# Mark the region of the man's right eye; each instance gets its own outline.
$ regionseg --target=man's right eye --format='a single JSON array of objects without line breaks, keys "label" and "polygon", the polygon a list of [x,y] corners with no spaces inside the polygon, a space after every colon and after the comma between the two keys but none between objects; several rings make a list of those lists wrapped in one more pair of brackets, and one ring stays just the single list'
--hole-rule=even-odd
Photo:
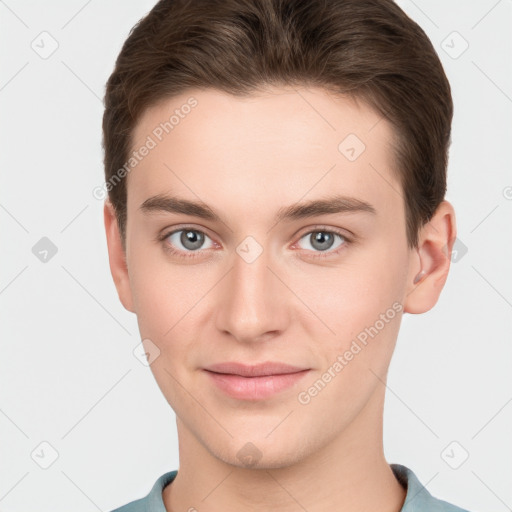
[{"label": "man's right eye", "polygon": [[[172,254],[182,257],[194,257],[203,249],[208,249],[213,247],[213,241],[203,232],[194,228],[184,228],[170,231],[161,236],[160,239],[164,244],[164,248]],[[209,240],[210,244],[204,247],[204,242]]]}]

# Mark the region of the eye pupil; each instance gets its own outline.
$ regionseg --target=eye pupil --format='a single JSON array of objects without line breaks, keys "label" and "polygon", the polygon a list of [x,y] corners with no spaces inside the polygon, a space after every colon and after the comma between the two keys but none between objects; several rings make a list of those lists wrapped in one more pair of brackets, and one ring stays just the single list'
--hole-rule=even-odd
[{"label": "eye pupil", "polygon": [[312,246],[321,251],[327,250],[333,245],[334,241],[334,237],[332,233],[323,232],[322,230],[318,232],[312,233],[311,237],[312,239]]},{"label": "eye pupil", "polygon": [[194,250],[200,248],[204,241],[204,235],[197,231],[188,230],[184,230],[181,235],[180,240],[184,247],[190,250]]}]

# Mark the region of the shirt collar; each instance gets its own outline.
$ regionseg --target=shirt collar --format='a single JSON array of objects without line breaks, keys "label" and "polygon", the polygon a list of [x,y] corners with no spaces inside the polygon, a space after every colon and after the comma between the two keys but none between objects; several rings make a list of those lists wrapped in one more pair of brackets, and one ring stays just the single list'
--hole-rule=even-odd
[{"label": "shirt collar", "polygon": [[[398,481],[406,491],[406,497],[400,512],[417,512],[423,510],[430,510],[432,506],[446,505],[448,510],[458,511],[462,510],[434,498],[420,482],[412,470],[402,465],[396,464],[389,465]],[[162,475],[157,480],[146,498],[146,512],[166,512],[162,495],[163,489],[175,479],[178,470],[173,470]],[[444,510],[443,506],[438,509],[436,506],[436,510]]]}]

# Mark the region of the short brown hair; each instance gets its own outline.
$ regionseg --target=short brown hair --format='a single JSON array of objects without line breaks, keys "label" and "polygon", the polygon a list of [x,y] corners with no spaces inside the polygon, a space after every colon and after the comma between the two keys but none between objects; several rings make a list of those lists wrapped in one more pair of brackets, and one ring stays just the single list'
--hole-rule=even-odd
[{"label": "short brown hair", "polygon": [[[106,86],[103,131],[105,176],[107,184],[125,164],[132,149],[134,127],[145,110],[159,101],[182,93],[189,88],[214,88],[235,95],[245,95],[269,85],[312,85],[360,99],[389,120],[395,132],[395,163],[405,202],[408,245],[417,246],[419,229],[429,220],[444,197],[453,107],[450,86],[438,56],[424,31],[391,0],[160,0],[147,15],[134,26],[123,46]],[[122,179],[107,191],[114,207],[123,243],[125,247],[127,213],[126,180]]]}]

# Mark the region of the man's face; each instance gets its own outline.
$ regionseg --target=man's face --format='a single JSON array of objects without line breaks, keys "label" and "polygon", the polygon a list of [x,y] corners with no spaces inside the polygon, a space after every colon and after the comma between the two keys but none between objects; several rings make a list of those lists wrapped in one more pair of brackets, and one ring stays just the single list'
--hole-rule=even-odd
[{"label": "man's face", "polygon": [[[123,300],[137,315],[140,332],[150,353],[159,354],[150,366],[160,388],[177,415],[179,429],[212,456],[241,467],[256,461],[260,467],[283,467],[309,456],[336,439],[375,434],[383,398],[383,382],[399,329],[402,305],[409,288],[411,252],[407,246],[403,194],[392,165],[392,127],[366,106],[330,95],[321,89],[278,88],[242,99],[213,90],[194,90],[148,109],[134,131],[134,151],[146,143],[150,149],[128,176],[126,253],[131,292]],[[205,369],[226,361],[252,365],[269,361],[289,364],[306,371],[288,378],[216,377]],[[216,214],[212,218],[156,208],[153,196],[164,196],[201,204]],[[299,205],[342,198],[330,212],[310,209],[307,216],[300,215]],[[161,127],[178,108],[172,129]],[[192,96],[198,102],[191,108],[184,107]]]}]

